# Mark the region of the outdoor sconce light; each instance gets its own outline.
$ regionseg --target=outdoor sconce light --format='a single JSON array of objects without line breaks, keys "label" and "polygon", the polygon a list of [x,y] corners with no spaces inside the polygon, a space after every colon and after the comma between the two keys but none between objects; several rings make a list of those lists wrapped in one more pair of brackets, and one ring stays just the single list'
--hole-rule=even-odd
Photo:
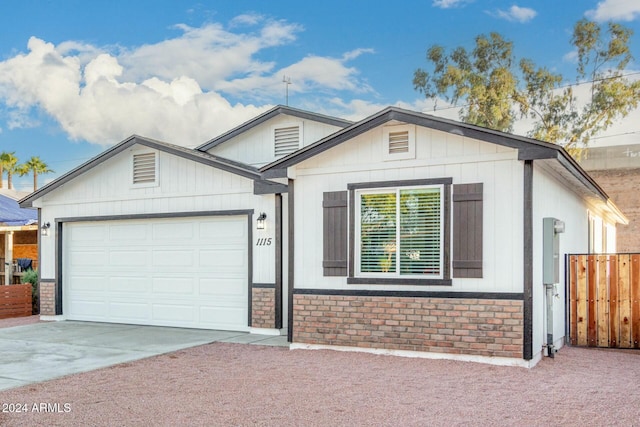
[{"label": "outdoor sconce light", "polygon": [[41,227],[41,235],[44,236],[49,236],[50,223],[48,222],[44,223],[43,223]]},{"label": "outdoor sconce light", "polygon": [[257,219],[257,229],[264,229],[265,227],[265,221],[267,216],[266,213],[262,212]]}]

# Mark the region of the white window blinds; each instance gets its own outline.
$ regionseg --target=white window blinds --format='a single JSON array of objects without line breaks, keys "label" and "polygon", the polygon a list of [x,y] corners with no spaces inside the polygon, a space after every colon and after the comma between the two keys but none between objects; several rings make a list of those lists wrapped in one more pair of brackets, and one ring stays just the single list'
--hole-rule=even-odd
[{"label": "white window blinds", "polygon": [[442,268],[442,216],[441,187],[429,187],[431,188],[399,189],[390,191],[363,192],[360,196],[360,256],[359,267],[360,273],[378,273],[394,275],[421,276],[440,276]]}]

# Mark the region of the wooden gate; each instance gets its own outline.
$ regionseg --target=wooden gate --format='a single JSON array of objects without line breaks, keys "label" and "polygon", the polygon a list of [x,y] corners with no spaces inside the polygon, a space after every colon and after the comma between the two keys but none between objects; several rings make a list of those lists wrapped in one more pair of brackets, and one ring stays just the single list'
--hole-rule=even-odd
[{"label": "wooden gate", "polygon": [[581,346],[621,348],[640,348],[640,254],[610,254],[606,255],[568,255],[568,267],[570,328],[569,332],[571,345]]}]

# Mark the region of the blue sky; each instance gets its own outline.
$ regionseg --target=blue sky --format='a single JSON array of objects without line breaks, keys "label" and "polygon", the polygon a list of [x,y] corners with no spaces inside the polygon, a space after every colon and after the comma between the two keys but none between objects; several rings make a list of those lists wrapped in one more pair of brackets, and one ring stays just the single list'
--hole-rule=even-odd
[{"label": "blue sky", "polygon": [[[570,40],[573,23],[584,17],[603,23],[612,20],[633,28],[632,49],[640,61],[640,2],[635,0],[565,1],[434,0],[381,2],[360,0],[319,2],[238,0],[234,1],[116,0],[90,3],[76,0],[5,0],[0,3],[0,151],[13,151],[23,161],[36,154],[56,172],[40,178],[42,185],[134,133],[192,148],[286,100],[283,76],[290,77],[289,102],[291,106],[357,120],[391,105],[432,113],[433,104],[412,88],[413,70],[426,66],[425,50],[435,43],[451,48],[461,45],[471,48],[476,35],[496,31],[514,42],[516,55],[562,73],[571,83],[574,79]],[[608,133],[638,137],[640,115],[635,113]],[[30,189],[31,177],[14,178],[15,188]],[[628,66],[628,74],[640,71],[636,61]],[[456,118],[455,109],[434,113]]]}]

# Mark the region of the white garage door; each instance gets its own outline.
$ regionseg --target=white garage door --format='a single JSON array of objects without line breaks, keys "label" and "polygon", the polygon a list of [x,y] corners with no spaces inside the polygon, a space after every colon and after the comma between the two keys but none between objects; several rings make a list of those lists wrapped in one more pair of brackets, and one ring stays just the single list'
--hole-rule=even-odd
[{"label": "white garage door", "polygon": [[220,216],[65,223],[63,234],[63,310],[68,319],[120,323],[247,331],[248,303],[248,233],[246,216]]}]

